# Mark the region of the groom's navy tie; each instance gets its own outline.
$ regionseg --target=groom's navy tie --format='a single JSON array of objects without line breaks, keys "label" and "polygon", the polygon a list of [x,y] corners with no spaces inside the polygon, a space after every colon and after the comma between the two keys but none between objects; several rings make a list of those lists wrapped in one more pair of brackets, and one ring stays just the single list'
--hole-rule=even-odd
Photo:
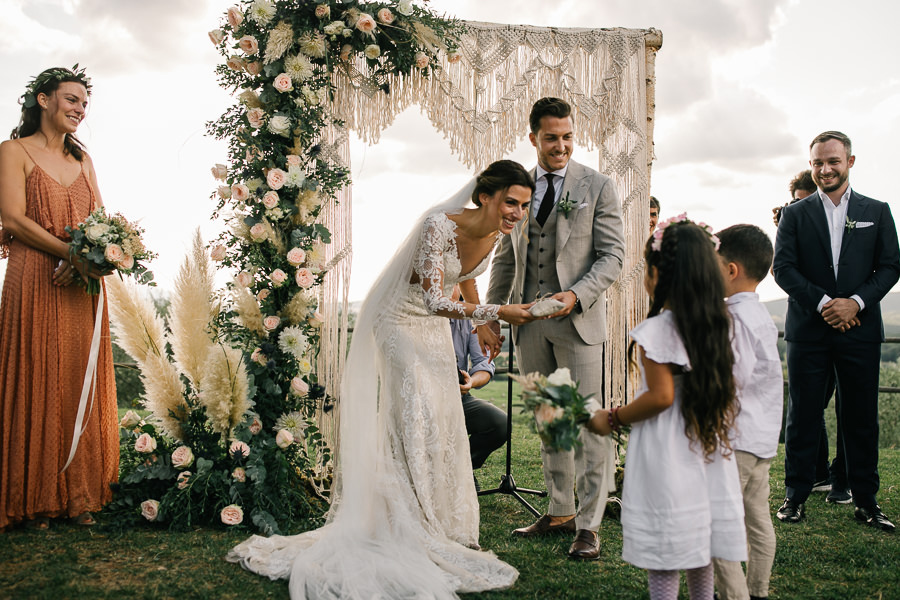
[{"label": "groom's navy tie", "polygon": [[555,198],[555,193],[553,181],[555,175],[548,173],[544,176],[547,182],[547,188],[540,205],[538,213],[536,217],[538,223],[542,228],[546,221],[553,207]]}]

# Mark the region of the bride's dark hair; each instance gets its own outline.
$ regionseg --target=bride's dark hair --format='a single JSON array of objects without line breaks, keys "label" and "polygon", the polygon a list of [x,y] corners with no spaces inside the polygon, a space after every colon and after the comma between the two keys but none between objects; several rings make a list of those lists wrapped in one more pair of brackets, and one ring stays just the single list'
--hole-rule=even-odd
[{"label": "bride's dark hair", "polygon": [[520,164],[511,160],[500,160],[491,164],[476,177],[476,184],[472,194],[472,202],[477,206],[481,206],[480,194],[492,195],[498,191],[505,190],[512,186],[517,185],[529,188],[533,194],[535,187],[534,182],[529,172]]},{"label": "bride's dark hair", "polygon": [[724,301],[725,291],[717,256],[709,233],[691,222],[678,222],[666,227],[658,250],[653,249],[653,235],[648,239],[645,249],[645,259],[648,267],[656,267],[658,276],[647,318],[658,315],[664,307],[671,311],[690,361],[690,369],[683,374],[681,409],[685,422],[685,433],[691,441],[698,441],[707,459],[719,448],[730,455],[729,433],[739,408],[732,371],[734,360],[731,343],[731,321]]}]

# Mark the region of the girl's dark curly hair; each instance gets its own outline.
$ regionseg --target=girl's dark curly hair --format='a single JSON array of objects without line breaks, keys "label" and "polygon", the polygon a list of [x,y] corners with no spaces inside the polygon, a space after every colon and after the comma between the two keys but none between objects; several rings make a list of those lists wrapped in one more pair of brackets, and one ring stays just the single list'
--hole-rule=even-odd
[{"label": "girl's dark curly hair", "polygon": [[685,421],[685,433],[690,440],[699,442],[707,459],[720,447],[726,455],[731,453],[729,434],[739,409],[732,372],[734,359],[731,342],[731,321],[724,301],[725,291],[715,247],[708,232],[688,220],[666,226],[658,252],[652,249],[652,235],[645,247],[645,258],[648,268],[656,267],[658,275],[648,318],[655,316],[665,308],[672,311],[678,331],[687,351],[691,368],[682,375],[681,411]]}]

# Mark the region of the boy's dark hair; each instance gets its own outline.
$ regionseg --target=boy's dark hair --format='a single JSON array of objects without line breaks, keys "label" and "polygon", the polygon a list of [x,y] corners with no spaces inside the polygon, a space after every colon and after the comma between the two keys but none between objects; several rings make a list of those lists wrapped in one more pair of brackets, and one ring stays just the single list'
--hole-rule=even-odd
[{"label": "boy's dark hair", "polygon": [[659,212],[661,208],[660,204],[657,198],[653,196],[649,196],[649,203],[650,207],[655,207]]},{"label": "boy's dark hair", "polygon": [[562,119],[571,116],[571,106],[565,101],[561,99],[553,97],[544,97],[535,102],[530,113],[530,126],[531,132],[536,134],[540,128],[540,121],[542,117],[549,116]]},{"label": "boy's dark hair", "polygon": [[727,228],[717,233],[720,243],[718,254],[728,262],[733,262],[742,266],[748,276],[758,282],[763,280],[768,274],[773,262],[774,251],[771,241],[765,232],[755,225],[745,224],[738,224]]}]

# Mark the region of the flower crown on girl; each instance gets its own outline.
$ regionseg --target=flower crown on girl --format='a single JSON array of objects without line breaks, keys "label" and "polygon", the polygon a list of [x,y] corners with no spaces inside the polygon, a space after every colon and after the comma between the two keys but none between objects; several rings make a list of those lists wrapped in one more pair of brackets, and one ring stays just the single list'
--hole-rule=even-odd
[{"label": "flower crown on girl", "polygon": [[652,236],[651,249],[658,253],[661,249],[662,239],[666,228],[672,224],[691,223],[696,225],[707,233],[715,247],[715,250],[718,251],[720,244],[719,238],[715,235],[711,226],[703,222],[695,222],[689,219],[686,213],[682,213],[661,222],[657,225],[657,229],[653,232]]},{"label": "flower crown on girl", "polygon": [[91,78],[86,76],[84,67],[79,69],[79,65],[76,64],[70,69],[60,67],[47,69],[35,77],[26,87],[26,91],[20,98],[20,102],[26,109],[34,106],[38,103],[36,99],[38,91],[48,82],[53,79],[60,81],[67,79],[75,79],[84,86],[90,95],[91,89]]}]

